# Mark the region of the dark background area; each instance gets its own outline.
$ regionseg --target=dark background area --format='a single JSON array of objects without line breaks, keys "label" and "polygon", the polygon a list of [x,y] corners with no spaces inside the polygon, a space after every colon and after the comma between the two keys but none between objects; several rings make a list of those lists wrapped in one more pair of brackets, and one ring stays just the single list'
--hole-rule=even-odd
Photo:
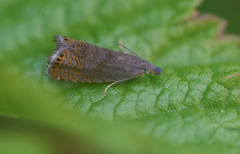
[{"label": "dark background area", "polygon": [[225,32],[233,34],[234,33],[240,35],[240,0],[205,0],[198,8],[199,11],[203,13],[209,13],[214,14],[228,21],[228,24],[227,28]]}]

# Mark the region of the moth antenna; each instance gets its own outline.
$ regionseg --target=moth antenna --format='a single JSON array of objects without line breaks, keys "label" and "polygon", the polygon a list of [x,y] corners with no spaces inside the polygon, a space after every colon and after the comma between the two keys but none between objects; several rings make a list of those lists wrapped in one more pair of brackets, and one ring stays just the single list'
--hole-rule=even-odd
[{"label": "moth antenna", "polygon": [[[120,44],[119,46],[119,47],[122,51],[123,53],[127,53],[127,51],[125,51],[125,50]],[[121,38],[120,38],[118,43],[121,44],[123,44],[122,41],[123,43],[123,39]]]},{"label": "moth antenna", "polygon": [[147,60],[143,58],[139,55],[132,51],[130,49],[123,45],[119,43],[112,41],[111,42],[119,45],[123,47],[135,55],[142,60],[147,61]]}]

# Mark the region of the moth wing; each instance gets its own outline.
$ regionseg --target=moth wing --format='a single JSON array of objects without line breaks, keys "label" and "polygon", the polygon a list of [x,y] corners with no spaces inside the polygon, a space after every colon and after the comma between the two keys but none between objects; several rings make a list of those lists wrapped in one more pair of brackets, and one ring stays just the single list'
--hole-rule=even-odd
[{"label": "moth wing", "polygon": [[69,68],[65,68],[54,65],[48,65],[47,68],[46,75],[51,78],[54,79],[66,81],[73,82],[91,82],[91,81],[88,76],[84,75],[84,73],[82,73],[79,71]]},{"label": "moth wing", "polygon": [[104,62],[107,58],[109,54],[110,50],[90,44],[88,44],[87,51],[85,55],[85,61],[84,65],[85,69],[89,70],[90,71],[94,70],[96,68]]},{"label": "moth wing", "polygon": [[49,57],[46,68],[46,72],[45,74],[49,77],[53,79],[68,81],[73,82],[102,82],[104,81],[98,79],[93,75],[93,71],[92,71],[87,67],[83,65],[85,64],[90,64],[86,62],[87,55],[88,57],[89,55],[89,51],[88,44],[85,42],[80,41],[72,39],[68,39],[70,40],[74,40],[76,42],[71,41],[71,44],[65,41],[64,38],[66,38],[59,35],[55,35],[55,40],[57,43],[56,48],[52,54]]},{"label": "moth wing", "polygon": [[[106,59],[109,51],[109,49],[107,49],[90,44],[85,42],[73,39],[58,35],[55,35],[55,40],[57,43],[56,50],[61,49],[59,50],[64,49],[64,50],[67,48],[71,49],[75,49],[75,60],[80,60],[82,61],[80,65],[84,67],[83,69],[89,70],[90,71],[94,69],[102,62]],[[68,59],[73,58],[70,54]]]},{"label": "moth wing", "polygon": [[81,41],[77,40],[66,37],[59,35],[55,35],[55,37],[54,41],[58,44],[65,44],[69,46],[70,47],[71,47],[75,48],[76,44]]}]

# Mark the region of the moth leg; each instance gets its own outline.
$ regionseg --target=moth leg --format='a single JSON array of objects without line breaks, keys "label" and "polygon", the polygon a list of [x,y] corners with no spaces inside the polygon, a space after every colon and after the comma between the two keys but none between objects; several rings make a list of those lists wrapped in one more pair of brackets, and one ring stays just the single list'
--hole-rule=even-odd
[{"label": "moth leg", "polygon": [[115,84],[121,82],[131,79],[132,78],[126,78],[128,79],[119,80],[112,83],[105,88],[104,95],[105,96],[108,89]]},{"label": "moth leg", "polygon": [[[121,45],[119,45],[120,50],[124,53],[127,53]],[[119,40],[119,44],[122,44],[123,40],[121,37]]]}]

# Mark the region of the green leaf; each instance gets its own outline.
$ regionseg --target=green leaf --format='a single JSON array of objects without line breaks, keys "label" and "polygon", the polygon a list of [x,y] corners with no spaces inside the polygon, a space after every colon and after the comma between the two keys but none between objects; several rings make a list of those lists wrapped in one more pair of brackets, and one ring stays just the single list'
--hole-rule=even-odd
[{"label": "green leaf", "polygon": [[[4,125],[0,126],[4,131],[0,133],[0,144],[3,151],[31,153],[52,153],[72,149],[71,153],[82,151],[90,153],[104,152],[115,153],[160,153],[190,153],[194,152],[205,153],[239,153],[239,144],[240,140],[239,131],[240,121],[239,113],[240,91],[239,38],[235,36],[230,36],[223,33],[226,22],[223,20],[211,15],[196,14],[195,7],[199,4],[200,0],[183,0],[179,1],[171,0],[155,0],[151,1],[135,0],[130,1],[126,0],[117,1],[113,0],[74,0],[70,1],[42,0],[32,1],[28,0],[16,1],[2,1],[0,5],[0,16],[1,20],[0,31],[0,60],[1,67],[0,86],[0,113]],[[114,85],[107,91],[107,95],[103,97],[103,91],[111,83],[71,83],[53,80],[45,76],[45,64],[49,56],[54,49],[53,34],[63,35],[72,38],[82,40],[95,45],[119,51],[118,46],[110,42],[123,38],[123,44],[155,65],[163,69],[162,76],[147,75]],[[11,117],[24,119],[15,121]],[[38,135],[43,131],[44,135]]]}]

